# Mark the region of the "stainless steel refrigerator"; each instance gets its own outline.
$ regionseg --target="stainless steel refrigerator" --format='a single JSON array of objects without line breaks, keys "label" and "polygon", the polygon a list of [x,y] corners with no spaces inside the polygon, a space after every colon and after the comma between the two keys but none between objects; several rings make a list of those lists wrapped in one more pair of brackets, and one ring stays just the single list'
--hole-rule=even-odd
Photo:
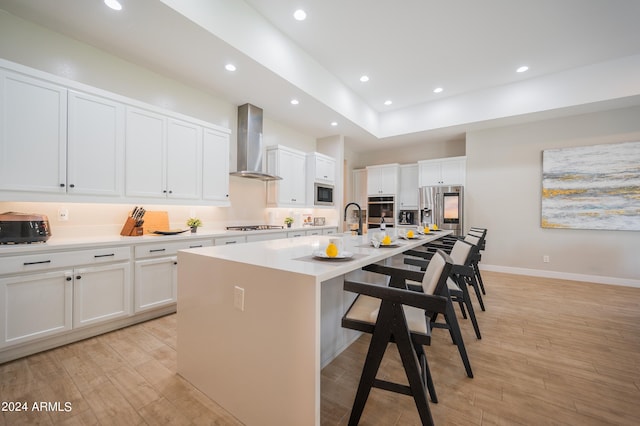
[{"label": "stainless steel refrigerator", "polygon": [[453,235],[463,235],[464,199],[464,186],[428,186],[419,188],[419,196],[420,222],[423,226],[427,224],[436,224],[440,229],[453,230]]}]

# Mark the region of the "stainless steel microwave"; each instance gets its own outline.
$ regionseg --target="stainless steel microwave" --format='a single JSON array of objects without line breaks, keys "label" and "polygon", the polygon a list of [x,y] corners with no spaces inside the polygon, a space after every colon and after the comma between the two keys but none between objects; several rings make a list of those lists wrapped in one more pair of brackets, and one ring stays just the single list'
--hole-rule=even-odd
[{"label": "stainless steel microwave", "polygon": [[314,205],[321,206],[334,206],[334,186],[320,183],[314,183]]}]

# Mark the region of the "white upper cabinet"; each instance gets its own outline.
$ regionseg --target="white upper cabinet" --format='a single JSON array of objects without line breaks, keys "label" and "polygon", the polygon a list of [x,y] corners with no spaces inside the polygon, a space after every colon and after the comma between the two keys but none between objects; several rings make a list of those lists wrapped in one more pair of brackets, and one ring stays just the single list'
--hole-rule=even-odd
[{"label": "white upper cabinet", "polygon": [[418,162],[419,172],[419,186],[446,185],[464,185],[466,178],[466,157],[453,157],[449,158],[434,160],[423,160]]},{"label": "white upper cabinet", "polygon": [[68,102],[68,112],[67,193],[74,194],[112,196],[121,196],[123,191],[124,161],[124,105],[108,99],[74,91],[69,91]]},{"label": "white upper cabinet", "polygon": [[166,120],[164,116],[152,112],[131,107],[127,107],[126,146],[126,197],[153,197],[158,198],[166,196]]},{"label": "white upper cabinet", "polygon": [[301,207],[305,206],[305,201],[306,153],[279,145],[268,147],[266,157],[267,169],[267,173],[281,177],[282,180],[267,182],[267,206],[280,206]]},{"label": "white upper cabinet", "polygon": [[352,185],[353,191],[352,198],[354,202],[358,203],[361,208],[366,209],[367,204],[368,200],[367,181],[367,169],[357,169],[353,171],[353,187]]},{"label": "white upper cabinet", "polygon": [[166,185],[167,197],[179,199],[200,199],[202,191],[202,130],[201,126],[174,119],[168,119],[167,124],[167,178]]},{"label": "white upper cabinet", "polygon": [[140,198],[167,201],[174,205],[186,201],[191,204],[228,205],[229,131],[218,126],[70,81],[21,66],[0,59],[0,176],[0,198],[18,201],[38,201],[140,202]]},{"label": "white upper cabinet", "polygon": [[399,164],[387,164],[389,165],[368,166],[366,167],[367,173],[367,191],[369,196],[384,195],[396,195],[398,191],[398,184]]},{"label": "white upper cabinet", "polygon": [[319,182],[334,185],[336,177],[336,159],[320,153],[314,152],[307,154],[307,172],[309,176],[308,179],[313,182]]},{"label": "white upper cabinet", "polygon": [[400,166],[400,182],[399,186],[400,188],[398,200],[398,208],[401,210],[418,210],[418,164],[408,164]]},{"label": "white upper cabinet", "polygon": [[126,144],[126,196],[131,197],[141,197],[194,200],[200,199],[202,176],[202,130],[200,126],[134,107],[127,107]]},{"label": "white upper cabinet", "polygon": [[3,70],[0,70],[0,190],[60,193],[66,193],[67,101],[67,89],[48,82]]},{"label": "white upper cabinet", "polygon": [[229,134],[212,129],[204,128],[203,135],[203,155],[202,159],[203,169],[203,199],[220,202],[229,205]]}]

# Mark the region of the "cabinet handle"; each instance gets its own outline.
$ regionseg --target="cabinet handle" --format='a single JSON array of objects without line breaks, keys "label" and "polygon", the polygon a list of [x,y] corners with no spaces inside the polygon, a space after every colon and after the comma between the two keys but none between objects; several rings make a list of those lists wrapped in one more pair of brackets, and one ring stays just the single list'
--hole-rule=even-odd
[{"label": "cabinet handle", "polygon": [[166,194],[167,192],[167,190],[163,190],[163,193]]},{"label": "cabinet handle", "polygon": [[72,277],[68,276],[67,278],[66,276],[66,281],[71,281],[72,279]]},{"label": "cabinet handle", "polygon": [[77,275],[76,278],[78,280],[82,279],[81,278],[81,275]]},{"label": "cabinet handle", "polygon": [[152,249],[148,251],[151,253],[158,252],[162,252],[166,250],[167,249],[164,248],[160,249]]},{"label": "cabinet handle", "polygon": [[225,244],[233,244],[237,243],[237,241],[226,241]]},{"label": "cabinet handle", "polygon": [[193,245],[189,246],[189,248],[200,248],[204,246],[201,245]]},{"label": "cabinet handle", "polygon": [[172,190],[169,190],[169,194],[172,194]]},{"label": "cabinet handle", "polygon": [[179,262],[175,261],[174,260],[173,265],[177,265],[178,263]]},{"label": "cabinet handle", "polygon": [[69,186],[70,188],[74,188],[76,186],[74,184],[70,184]]},{"label": "cabinet handle", "polygon": [[94,255],[94,259],[95,258],[112,257],[115,256],[115,253],[111,253],[111,254]]},{"label": "cabinet handle", "polygon": [[64,183],[60,183],[59,187],[60,186],[61,187],[65,187],[65,184]]},{"label": "cabinet handle", "polygon": [[28,262],[24,262],[23,265],[26,266],[40,264],[47,264],[51,263],[51,260],[46,260],[44,261]]}]

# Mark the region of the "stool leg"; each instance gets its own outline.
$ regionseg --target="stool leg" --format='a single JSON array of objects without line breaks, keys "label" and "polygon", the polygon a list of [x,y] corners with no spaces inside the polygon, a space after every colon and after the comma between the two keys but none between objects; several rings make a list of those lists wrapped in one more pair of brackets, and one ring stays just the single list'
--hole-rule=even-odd
[{"label": "stool leg", "polygon": [[423,425],[433,425],[433,419],[428,404],[426,392],[425,388],[425,384],[421,378],[418,358],[411,341],[411,338],[406,328],[403,330],[398,327],[394,335],[400,356],[402,360],[413,398],[419,413]]},{"label": "stool leg", "polygon": [[446,323],[448,324],[450,333],[454,341],[457,346],[465,368],[468,377],[473,379],[473,374],[460,330],[452,304],[450,300],[447,304],[445,316]]},{"label": "stool leg", "polygon": [[418,344],[414,344],[414,348],[417,354],[419,359],[422,372],[422,379],[424,384],[425,382],[432,402],[437,403],[438,401],[433,380],[430,372],[427,359],[426,354],[422,345]]},{"label": "stool leg", "polygon": [[377,372],[391,336],[391,332],[388,327],[377,327],[372,335],[370,344],[361,376],[358,388],[350,416],[349,423],[350,426],[356,426],[359,422],[371,389],[375,380]]}]

